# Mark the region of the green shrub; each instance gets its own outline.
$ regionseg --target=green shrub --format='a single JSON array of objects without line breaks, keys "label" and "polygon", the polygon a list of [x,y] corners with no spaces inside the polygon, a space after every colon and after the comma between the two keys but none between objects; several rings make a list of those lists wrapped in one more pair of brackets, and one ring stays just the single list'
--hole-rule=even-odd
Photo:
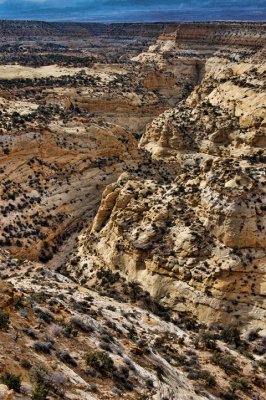
[{"label": "green shrub", "polygon": [[238,352],[248,358],[252,360],[255,360],[255,358],[252,353],[249,352],[244,346],[240,346],[239,348],[238,346]]},{"label": "green shrub", "polygon": [[11,373],[6,373],[0,377],[0,382],[8,387],[9,389],[13,389],[15,392],[19,393],[21,388],[21,380],[20,376],[17,376]]},{"label": "green shrub", "polygon": [[258,360],[258,365],[260,366],[264,373],[266,373],[266,361],[262,360]]},{"label": "green shrub", "polygon": [[231,380],[230,383],[230,388],[234,393],[236,390],[240,390],[244,392],[248,392],[250,390],[251,386],[249,380],[243,377],[234,376]]},{"label": "green shrub", "polygon": [[225,342],[227,343],[236,345],[237,347],[240,346],[241,342],[240,333],[239,329],[235,328],[226,328],[228,329],[224,329],[221,334],[221,339]]},{"label": "green shrub", "polygon": [[216,350],[217,348],[216,340],[215,340],[214,336],[208,333],[201,333],[195,342],[195,346],[198,347],[202,347],[203,349]]},{"label": "green shrub", "polygon": [[31,385],[46,384],[49,379],[49,372],[47,368],[45,366],[41,365],[36,365],[31,368],[29,373],[30,381],[33,384]]},{"label": "green shrub", "polygon": [[237,364],[237,361],[235,357],[231,356],[225,355],[221,353],[216,352],[211,358],[211,362],[217,365],[221,368],[227,373],[234,373],[238,372],[240,368],[239,367]]},{"label": "green shrub", "polygon": [[130,290],[130,292],[129,294],[132,301],[135,302],[139,297],[142,293],[142,289],[139,282],[134,281],[132,281],[128,283],[128,286]]},{"label": "green shrub", "polygon": [[47,398],[48,392],[48,388],[49,380],[50,376],[49,371],[45,366],[41,365],[36,365],[31,368],[31,369],[29,373],[30,381],[32,385],[32,400],[46,400]]},{"label": "green shrub", "polygon": [[41,383],[33,385],[32,396],[32,400],[45,400],[47,399],[48,391],[45,386],[44,384],[39,384]]},{"label": "green shrub", "polygon": [[199,374],[200,379],[204,380],[208,386],[212,387],[216,385],[216,380],[215,376],[210,373],[209,371],[203,370],[201,371],[200,372],[200,376]]},{"label": "green shrub", "polygon": [[88,365],[97,370],[103,374],[107,374],[108,372],[112,371],[114,364],[113,360],[112,359],[109,355],[108,353],[99,351],[97,352],[93,352],[87,353],[85,357],[87,365]]},{"label": "green shrub", "polygon": [[24,306],[24,297],[22,296],[15,296],[13,299],[13,305],[16,309],[23,308]]},{"label": "green shrub", "polygon": [[9,313],[7,311],[3,310],[0,309],[0,329],[4,329],[8,328],[10,321],[9,317]]}]

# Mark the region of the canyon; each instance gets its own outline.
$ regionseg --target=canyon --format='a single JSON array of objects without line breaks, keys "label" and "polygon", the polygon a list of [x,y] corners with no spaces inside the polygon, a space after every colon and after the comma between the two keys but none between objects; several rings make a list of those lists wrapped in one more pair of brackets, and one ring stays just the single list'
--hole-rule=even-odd
[{"label": "canyon", "polygon": [[[0,21],[0,213],[0,381],[0,399],[109,399],[113,398],[166,400],[207,399],[265,399],[266,333],[266,163],[265,23],[241,23],[233,22],[169,24],[95,24]],[[20,376],[21,386],[16,392],[4,374]]]}]

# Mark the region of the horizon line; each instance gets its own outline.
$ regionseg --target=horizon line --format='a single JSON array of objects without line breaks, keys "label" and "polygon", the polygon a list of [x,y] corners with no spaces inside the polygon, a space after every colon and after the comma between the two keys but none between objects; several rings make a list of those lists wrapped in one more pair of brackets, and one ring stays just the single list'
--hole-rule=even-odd
[{"label": "horizon line", "polygon": [[59,19],[52,20],[48,19],[42,19],[44,20],[39,19],[19,18],[4,18],[0,17],[0,22],[4,21],[7,22],[37,22],[42,23],[40,22],[51,23],[75,23],[79,24],[96,23],[107,24],[105,25],[112,24],[143,24],[147,23],[152,24],[156,24],[165,23],[163,24],[172,23],[182,24],[195,23],[256,23],[254,24],[261,23],[266,23],[266,18],[265,20],[243,19],[215,19],[205,20],[201,19],[197,20],[172,20],[162,21],[164,20],[152,21],[145,20],[137,21],[114,21],[94,20],[90,20],[84,21],[86,20],[66,19],[67,20]]}]

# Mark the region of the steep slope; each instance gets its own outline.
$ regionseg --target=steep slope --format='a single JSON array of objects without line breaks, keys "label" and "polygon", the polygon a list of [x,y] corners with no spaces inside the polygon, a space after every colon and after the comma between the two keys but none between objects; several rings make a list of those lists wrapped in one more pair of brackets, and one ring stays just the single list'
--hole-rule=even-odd
[{"label": "steep slope", "polygon": [[[196,390],[183,372],[177,370],[177,364],[170,365],[159,352],[153,352],[151,343],[162,340],[169,335],[170,340],[178,346],[178,339],[184,337],[183,341],[190,341],[189,335],[172,323],[164,321],[149,311],[127,301],[123,302],[101,296],[94,292],[79,286],[63,276],[45,269],[41,265],[10,258],[7,253],[1,253],[1,271],[7,271],[5,278],[12,284],[0,281],[0,312],[4,308],[10,319],[7,328],[0,325],[1,341],[0,350],[3,355],[0,360],[0,376],[5,372],[21,375],[23,384],[22,389],[23,399],[30,399],[34,386],[30,380],[34,369],[38,368],[52,399],[87,400],[100,399],[104,400],[124,398],[130,400],[144,398],[159,400],[165,397],[179,396],[185,400],[208,399],[203,382],[201,390]],[[96,356],[110,354],[106,359],[110,363],[102,366],[93,357],[91,364],[85,361],[89,354]],[[186,351],[185,343],[182,350]],[[215,400],[217,396],[211,396]]]},{"label": "steep slope", "polygon": [[[200,86],[196,88],[189,98],[177,108],[167,111],[152,122],[140,142],[140,147],[151,153],[153,158],[161,161],[161,167],[155,162],[153,170],[148,173],[122,175],[117,182],[105,190],[100,208],[92,226],[83,241],[81,256],[82,277],[93,283],[96,268],[108,267],[115,271],[120,271],[130,280],[136,279],[154,296],[175,310],[191,312],[203,322],[245,326],[265,327],[265,268],[266,264],[265,245],[266,208],[265,183],[265,95],[263,91],[265,66],[249,62],[237,63],[220,57],[210,59],[206,65],[206,74]],[[85,260],[88,266],[82,269]]]},{"label": "steep slope", "polygon": [[99,203],[101,193],[106,184],[114,181],[121,172],[126,164],[130,165],[131,159],[137,155],[137,146],[132,136],[117,126],[101,126],[91,123],[88,128],[85,121],[63,125],[52,123],[49,128],[35,129],[17,136],[2,136],[1,145],[5,154],[1,158],[0,164],[1,170],[1,246],[6,246],[16,253],[26,258],[34,259],[40,255],[40,260],[44,261],[52,257],[53,252],[57,252],[60,244],[81,224],[84,218],[88,219],[95,211]]},{"label": "steep slope", "polygon": [[[238,331],[215,326],[209,328],[180,313],[179,317],[157,303],[135,282],[128,283],[118,274],[100,270],[94,290],[79,285],[72,280],[39,264],[12,258],[7,252],[0,251],[0,275],[6,281],[0,280],[0,381],[8,374],[21,380],[20,393],[9,392],[8,400],[30,399],[32,394],[40,397],[48,394],[50,399],[87,400],[109,400],[113,399],[140,400],[160,400],[164,399],[183,400],[214,400],[231,398],[245,400],[254,398],[265,399],[265,363],[261,357],[265,344],[263,333],[252,331],[247,337],[240,337]],[[8,392],[7,388],[0,384],[0,393],[5,400]]]}]

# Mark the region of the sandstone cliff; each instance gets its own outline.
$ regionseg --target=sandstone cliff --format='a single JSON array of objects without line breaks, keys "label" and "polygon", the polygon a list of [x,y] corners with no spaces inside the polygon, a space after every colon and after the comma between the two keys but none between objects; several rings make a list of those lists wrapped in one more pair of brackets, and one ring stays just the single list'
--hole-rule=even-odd
[{"label": "sandstone cliff", "polygon": [[208,60],[205,67],[206,71],[203,81],[193,92],[189,98],[174,109],[168,110],[149,125],[140,142],[140,148],[148,151],[157,162],[150,170],[136,174],[123,174],[116,183],[105,190],[100,208],[88,233],[83,240],[80,265],[86,261],[88,267],[82,269],[82,277],[94,283],[95,269],[105,267],[121,272],[130,280],[137,280],[154,296],[174,310],[189,311],[203,322],[245,326],[248,324],[265,328],[265,297],[266,293],[265,270],[266,265],[265,250],[266,203],[265,190],[265,95],[263,91],[265,67],[260,63],[256,64],[249,62],[237,63],[227,58],[216,57]]}]

